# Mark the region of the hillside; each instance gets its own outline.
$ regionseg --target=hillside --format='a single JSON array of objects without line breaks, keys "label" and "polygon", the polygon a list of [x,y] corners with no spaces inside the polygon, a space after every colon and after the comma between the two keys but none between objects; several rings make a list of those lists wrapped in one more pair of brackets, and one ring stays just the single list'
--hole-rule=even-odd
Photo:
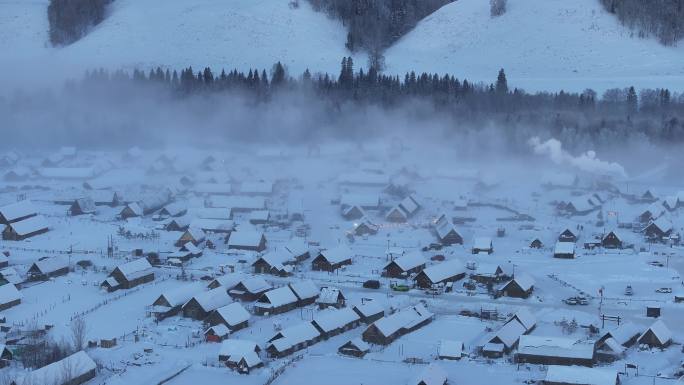
[{"label": "hillside", "polygon": [[[298,9],[292,9],[285,0],[165,0],[162,8],[157,0],[117,0],[111,7],[109,17],[82,39],[67,47],[53,48],[48,44],[46,12],[48,0],[0,0],[0,51],[11,53],[0,64],[0,71],[15,74],[8,82],[9,86],[29,81],[61,81],[66,76],[78,76],[86,70],[97,67],[130,69],[163,66],[177,68],[192,65],[196,70],[208,65],[215,69],[256,67],[268,69],[278,60],[282,61],[294,76],[301,74],[305,68],[337,74],[341,58],[349,54],[345,46],[347,32],[340,22],[313,10],[307,1],[301,1]],[[401,74],[411,70],[453,74],[461,78],[491,82],[500,68],[505,68],[511,85],[531,90],[580,90],[590,87],[600,91],[612,87],[667,87],[673,89],[684,89],[684,47],[664,47],[654,38],[638,38],[595,0],[509,0],[508,12],[497,18],[490,18],[488,2],[480,0],[461,0],[443,7],[419,23],[415,28],[386,51],[387,72]],[[354,57],[357,66],[367,64],[366,54],[360,53]]]},{"label": "hillside", "polygon": [[[176,68],[191,65],[196,68],[211,66],[215,68],[242,68],[255,67],[269,69],[277,61],[281,61],[295,74],[300,74],[308,67],[315,71],[338,72],[341,58],[348,54],[345,46],[346,32],[340,23],[312,10],[307,2],[301,2],[298,9],[290,9],[288,0],[165,0],[162,7],[157,0],[118,0],[112,4],[109,17],[82,39],[67,47],[51,48],[47,42],[46,0],[26,2],[17,0],[0,0],[0,49],[11,52],[10,70],[34,68],[38,71],[41,63],[50,62],[53,73],[78,74],[89,68],[100,67],[132,69],[165,66]],[[13,30],[21,30],[18,40],[13,38]],[[39,58],[38,62],[26,58]]]},{"label": "hillside", "polygon": [[507,13],[495,19],[490,18],[488,2],[479,0],[460,0],[442,8],[422,21],[418,26],[387,51],[386,56],[389,71],[401,73],[414,68],[437,73],[449,72],[471,79],[491,81],[500,67],[505,68],[511,83],[530,89],[564,89],[580,90],[586,87],[600,89],[631,84],[640,87],[657,87],[684,88],[684,47],[664,47],[655,40],[632,37],[633,33],[619,23],[615,17],[604,11],[597,0],[509,0]]}]

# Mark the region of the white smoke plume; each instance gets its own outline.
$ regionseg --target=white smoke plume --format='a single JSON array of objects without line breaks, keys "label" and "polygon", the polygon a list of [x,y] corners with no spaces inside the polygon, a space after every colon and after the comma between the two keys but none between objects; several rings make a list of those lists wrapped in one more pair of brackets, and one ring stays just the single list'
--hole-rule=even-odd
[{"label": "white smoke plume", "polygon": [[562,148],[562,144],[559,140],[552,138],[542,142],[539,137],[532,137],[528,142],[533,149],[535,154],[548,156],[554,164],[572,166],[582,171],[602,175],[609,175],[623,177],[627,177],[627,174],[623,166],[618,163],[614,162],[603,161],[596,157],[595,151],[591,150],[585,152],[577,156],[574,156]]}]

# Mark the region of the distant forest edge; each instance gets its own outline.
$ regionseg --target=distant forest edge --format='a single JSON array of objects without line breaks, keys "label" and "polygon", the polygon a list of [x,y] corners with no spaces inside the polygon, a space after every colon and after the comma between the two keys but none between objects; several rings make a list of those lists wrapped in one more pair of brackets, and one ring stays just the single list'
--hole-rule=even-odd
[{"label": "distant forest edge", "polygon": [[211,68],[196,71],[190,67],[177,72],[158,68],[147,73],[137,70],[131,73],[120,71],[109,73],[103,70],[89,72],[75,87],[115,90],[117,85],[140,85],[160,88],[175,101],[195,95],[219,95],[223,93],[236,92],[245,97],[255,106],[266,106],[274,97],[289,92],[304,95],[311,105],[306,104],[301,108],[315,110],[314,103],[322,103],[331,122],[348,114],[360,113],[369,107],[378,107],[384,111],[419,109],[429,105],[429,118],[442,118],[469,127],[502,126],[508,139],[516,141],[536,135],[559,138],[570,145],[574,143],[616,144],[632,139],[646,139],[656,143],[684,143],[684,93],[676,93],[666,89],[649,89],[637,90],[633,87],[608,89],[600,97],[591,88],[579,93],[561,91],[529,93],[519,89],[509,87],[505,72],[501,69],[493,84],[475,83],[448,74],[444,75],[411,72],[402,77],[383,74],[372,68],[367,71],[354,69],[353,59],[349,57],[342,60],[340,71],[336,77],[326,74],[312,75],[308,70],[296,77],[290,76],[283,65],[276,63],[270,71],[253,69],[246,73],[235,70],[214,72]]},{"label": "distant forest edge", "polygon": [[55,46],[68,45],[78,40],[89,32],[91,28],[100,23],[105,19],[107,6],[114,0],[51,0],[48,8],[49,34],[50,42]]},{"label": "distant forest edge", "polygon": [[606,10],[611,13],[616,15],[619,20],[625,25],[634,30],[642,37],[655,36],[663,45],[675,45],[684,35],[684,0],[678,0],[599,0]]}]

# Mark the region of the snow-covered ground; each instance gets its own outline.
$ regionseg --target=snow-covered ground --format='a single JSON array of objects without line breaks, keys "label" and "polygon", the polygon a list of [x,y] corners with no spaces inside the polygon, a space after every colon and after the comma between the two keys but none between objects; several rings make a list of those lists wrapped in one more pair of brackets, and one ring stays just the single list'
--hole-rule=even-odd
[{"label": "snow-covered ground", "polygon": [[[115,348],[91,347],[85,351],[102,365],[92,384],[148,384],[170,379],[170,385],[201,381],[206,385],[226,383],[288,385],[309,382],[336,384],[408,383],[429,363],[439,363],[451,382],[473,385],[516,384],[545,378],[545,366],[512,363],[516,350],[500,359],[486,359],[478,350],[511,314],[526,308],[537,320],[534,336],[564,337],[580,341],[594,340],[590,325],[604,332],[616,327],[611,321],[601,322],[600,315],[619,316],[643,332],[654,320],[646,315],[646,306],[658,306],[676,344],[662,350],[631,346],[615,363],[597,363],[601,368],[623,371],[625,363],[638,363],[641,376],[621,376],[622,384],[639,385],[657,373],[671,380],[679,368],[680,345],[684,339],[684,305],[674,302],[674,294],[682,294],[683,248],[673,241],[649,243],[639,228],[627,229],[648,208],[672,223],[673,233],[684,233],[684,195],[679,195],[680,208],[669,211],[661,203],[684,190],[682,183],[659,176],[638,180],[612,179],[585,171],[550,164],[542,157],[510,159],[504,164],[482,158],[476,161],[454,154],[454,150],[432,145],[429,159],[418,143],[399,149],[381,143],[320,145],[320,155],[306,155],[306,148],[265,147],[259,150],[237,145],[212,151],[187,148],[143,152],[136,161],[124,160],[121,153],[82,150],[58,163],[63,175],[70,167],[104,164],[101,174],[86,184],[119,192],[124,199],[136,201],[165,187],[172,189],[175,203],[188,209],[185,219],[198,219],[216,199],[200,192],[233,184],[232,199],[248,181],[273,182],[274,192],[264,197],[272,218],[268,224],[249,224],[249,213],[233,213],[238,231],[262,231],[267,239],[265,252],[277,253],[293,242],[305,242],[315,255],[318,250],[347,245],[353,254],[352,264],[332,273],[312,270],[311,258],[294,266],[290,276],[257,275],[274,287],[310,280],[319,287],[335,286],[345,295],[347,307],[372,300],[388,313],[422,303],[434,316],[431,322],[385,346],[374,344],[362,359],[340,356],[336,350],[350,339],[362,337],[368,325],[362,324],[279,359],[260,352],[264,367],[240,376],[217,361],[221,344],[203,341],[204,323],[177,315],[157,322],[150,316],[151,304],[161,294],[185,284],[202,293],[211,279],[233,271],[250,277],[257,252],[229,249],[224,234],[205,234],[215,247],[202,243],[203,255],[187,262],[183,269],[163,262],[183,232],[163,230],[166,220],[151,215],[123,220],[116,217],[123,207],[98,206],[94,215],[67,216],[69,199],[99,194],[85,188],[84,180],[45,178],[32,173],[25,181],[4,181],[0,190],[0,207],[27,198],[48,223],[49,231],[21,241],[0,240],[0,251],[9,251],[9,263],[22,281],[33,263],[45,257],[66,256],[72,272],[52,279],[21,284],[22,302],[3,311],[8,340],[19,332],[49,326],[48,337],[55,341],[72,341],[71,318],[81,316],[87,324],[86,337],[90,342],[117,337]],[[428,266],[441,267],[436,255],[478,268],[496,264],[517,277],[528,276],[535,281],[532,295],[527,299],[493,295],[483,283],[467,290],[460,279],[450,292],[420,290],[411,278],[388,278],[380,275],[389,258],[388,250],[421,254]],[[251,315],[248,327],[230,334],[229,339],[255,341],[263,350],[278,331],[301,325],[321,315],[319,307],[310,305],[273,315]],[[162,264],[154,266],[155,281],[108,293],[99,286],[114,268],[131,259],[135,249],[162,254]],[[386,191],[384,182],[361,186],[348,182],[361,179],[393,182],[393,187],[410,190],[421,207],[404,225],[387,221],[386,212],[403,199]],[[351,235],[359,219],[344,219],[340,203],[371,196],[381,199],[381,207],[366,209],[366,219],[379,226],[375,235]],[[444,212],[463,238],[464,243],[427,251],[422,248],[438,242],[432,222]],[[579,234],[576,259],[552,258],[557,235],[568,227]],[[621,249],[585,249],[584,244],[615,228],[626,246]],[[459,361],[437,360],[437,352],[443,340],[462,341],[468,356]],[[4,158],[18,163],[2,168],[2,176],[15,167],[41,168],[42,154],[25,153]],[[589,214],[569,215],[556,207],[563,200],[581,206],[590,196],[596,205]],[[475,237],[492,237],[493,254],[471,254]],[[483,310],[497,310],[499,319],[484,320],[471,316]],[[23,371],[19,358],[0,372],[15,375]],[[649,188],[659,200],[654,203],[634,199]],[[564,303],[565,299],[580,295],[587,297],[587,306]],[[380,280],[381,289],[364,288],[361,283],[370,279]],[[545,243],[541,250],[528,247],[534,237]],[[394,283],[408,285],[405,293],[389,289]],[[511,218],[516,213],[533,216],[532,222]],[[613,186],[609,191],[594,182],[610,180]],[[112,255],[106,253],[108,237],[115,243]],[[253,314],[254,302],[244,301],[240,303]],[[305,219],[289,219],[291,214],[300,212]],[[20,357],[17,345],[7,345]],[[91,268],[76,262],[90,260]],[[574,320],[579,328],[567,328]]]},{"label": "snow-covered ground", "polygon": [[417,27],[388,50],[386,56],[388,71],[401,73],[416,69],[420,71],[455,74],[459,77],[479,81],[493,82],[499,69],[504,67],[511,85],[529,90],[564,90],[581,91],[585,88],[600,90],[633,85],[637,88],[652,87],[684,88],[684,47],[663,47],[654,38],[640,38],[603,9],[597,0],[509,0],[506,14],[492,19],[489,12],[489,2],[478,0],[460,0],[443,7],[419,23]]}]

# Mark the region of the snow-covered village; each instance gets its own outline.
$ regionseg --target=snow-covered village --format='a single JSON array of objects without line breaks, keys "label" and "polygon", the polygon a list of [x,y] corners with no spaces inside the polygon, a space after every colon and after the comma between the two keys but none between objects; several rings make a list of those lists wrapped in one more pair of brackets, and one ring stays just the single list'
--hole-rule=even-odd
[{"label": "snow-covered village", "polygon": [[684,0],[0,0],[0,385],[677,385],[684,379]]},{"label": "snow-covered village", "polygon": [[[672,383],[682,374],[684,295],[681,276],[684,193],[671,186],[646,184],[624,176],[606,177],[560,164],[523,178],[516,164],[496,167],[498,174],[440,157],[419,162],[410,145],[397,139],[387,144],[268,147],[256,152],[148,151],[135,147],[119,152],[100,152],[65,146],[46,156],[11,151],[3,155],[0,218],[4,226],[1,243],[2,373],[13,384],[186,384],[199,379],[207,384],[321,383],[332,384],[493,384],[497,383],[594,384],[598,385]],[[51,364],[26,371],[65,347],[71,354]],[[536,161],[554,165],[542,154]]]}]

